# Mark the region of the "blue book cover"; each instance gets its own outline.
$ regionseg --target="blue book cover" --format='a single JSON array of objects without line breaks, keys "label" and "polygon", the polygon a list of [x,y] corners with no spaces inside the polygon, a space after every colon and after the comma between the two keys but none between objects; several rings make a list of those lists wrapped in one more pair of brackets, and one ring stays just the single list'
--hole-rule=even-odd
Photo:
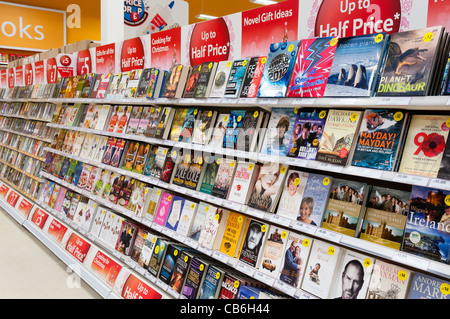
[{"label": "blue book cover", "polygon": [[372,96],[375,86],[380,66],[386,47],[388,36],[384,33],[371,34],[341,38],[339,39],[325,89],[324,97],[348,96],[357,97]]},{"label": "blue book cover", "polygon": [[402,248],[402,251],[435,261],[449,264],[450,240],[450,191],[413,185],[412,188],[409,208]]},{"label": "blue book cover", "polygon": [[443,280],[439,278],[418,272],[415,272],[411,282],[411,285],[408,297],[408,299],[447,299],[448,294],[444,294],[441,288],[445,287],[449,287],[450,283]]},{"label": "blue book cover", "polygon": [[387,109],[366,109],[361,124],[351,165],[355,166],[382,170],[391,171],[394,169],[399,149],[399,144],[402,138],[408,113],[404,111],[400,111]]},{"label": "blue book cover", "polygon": [[273,43],[271,44],[267,55],[267,59],[258,92],[258,97],[284,97],[288,89],[291,78],[291,76],[297,56],[300,41],[287,41],[289,42]]},{"label": "blue book cover", "polygon": [[188,108],[186,114],[181,130],[179,137],[179,141],[190,143],[193,131],[196,118],[197,118],[198,110],[197,108]]},{"label": "blue book cover", "polygon": [[242,85],[246,72],[248,64],[248,59],[241,59],[233,61],[232,67],[229,74],[224,94],[224,98],[237,98],[239,97]]},{"label": "blue book cover", "polygon": [[286,156],[291,157],[310,160],[315,160],[317,152],[323,132],[328,112],[325,110],[307,110],[299,109],[296,120],[293,128],[292,137],[288,147],[288,151]]},{"label": "blue book cover", "polygon": [[183,288],[182,292],[183,298],[190,299],[196,299],[198,293],[200,289],[200,285],[204,276],[205,272],[205,264],[201,260],[194,256],[191,261],[190,266]]},{"label": "blue book cover", "polygon": [[216,299],[221,282],[221,277],[223,277],[223,272],[213,266],[210,265],[207,270],[205,278],[200,290],[199,294],[198,299]]},{"label": "blue book cover", "polygon": [[306,185],[303,195],[300,207],[299,215],[297,219],[299,221],[310,224],[316,226],[320,226],[322,222],[322,218],[325,210],[329,194],[332,183],[332,177],[330,176],[312,173],[310,173]]},{"label": "blue book cover", "polygon": [[84,163],[79,161],[75,169],[72,179],[72,184],[74,185],[78,185],[79,180],[81,176],[81,174],[84,168]]},{"label": "blue book cover", "polygon": [[234,149],[236,148],[238,134],[242,125],[246,110],[232,110],[230,114],[230,116],[227,127],[225,133],[223,143],[223,148]]},{"label": "blue book cover", "polygon": [[264,154],[282,156],[286,156],[289,144],[291,140],[295,122],[297,117],[298,110],[294,108],[273,108],[271,114],[270,119],[265,134],[264,140],[260,152]]},{"label": "blue book cover", "polygon": [[176,231],[178,225],[182,210],[184,206],[185,198],[178,196],[174,196],[173,199],[171,209],[168,216],[166,220],[165,227],[174,231]]}]

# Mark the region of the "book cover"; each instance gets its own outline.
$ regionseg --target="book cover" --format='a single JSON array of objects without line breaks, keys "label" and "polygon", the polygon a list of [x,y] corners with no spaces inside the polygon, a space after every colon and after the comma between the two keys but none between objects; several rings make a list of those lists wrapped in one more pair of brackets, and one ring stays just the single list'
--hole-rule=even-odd
[{"label": "book cover", "polygon": [[212,195],[219,198],[226,199],[228,195],[232,182],[236,165],[236,161],[225,158],[219,160],[220,161],[213,187],[211,194]]},{"label": "book cover", "polygon": [[230,119],[230,114],[228,113],[220,113],[217,118],[217,120],[213,130],[211,138],[208,144],[208,146],[212,147],[213,148],[222,148],[227,127],[228,127],[228,123]]},{"label": "book cover", "polygon": [[184,121],[188,112],[188,108],[180,108],[176,110],[176,111],[171,127],[169,139],[172,141],[174,141],[178,142],[183,128]]},{"label": "book cover", "polygon": [[116,250],[126,256],[130,256],[134,243],[136,237],[139,229],[139,226],[127,220],[125,220],[122,224],[122,226],[119,233],[120,234],[117,241],[115,248]]},{"label": "book cover", "polygon": [[244,285],[245,283],[242,279],[242,278],[237,276],[233,273],[229,272],[225,272],[220,289],[218,297],[218,299],[223,299],[227,300],[232,299],[237,299],[239,292],[240,286]]},{"label": "book cover", "polygon": [[206,299],[217,299],[219,295],[225,273],[222,269],[218,268],[213,265],[209,265],[206,270],[205,278],[201,287],[197,298],[201,300]]},{"label": "book cover", "polygon": [[199,72],[198,78],[194,92],[194,98],[204,98],[209,96],[214,79],[214,74],[215,76],[218,63],[215,62],[207,62],[203,63],[202,62]]},{"label": "book cover", "polygon": [[116,167],[118,167],[124,150],[125,144],[125,140],[121,139],[117,139],[116,143],[115,144],[115,150],[111,157],[111,159],[109,165]]},{"label": "book cover", "polygon": [[191,262],[193,257],[188,251],[182,250],[179,254],[175,264],[174,269],[170,278],[168,285],[170,289],[177,294],[181,294],[185,281],[186,281]]},{"label": "book cover", "polygon": [[297,118],[298,109],[292,108],[273,108],[270,117],[265,133],[263,142],[260,153],[264,154],[280,156],[286,156],[289,150],[288,148],[292,138],[295,122]]},{"label": "book cover", "polygon": [[237,144],[238,136],[243,124],[243,120],[246,114],[246,110],[232,110],[226,128],[223,141],[223,148],[232,149],[236,149]]},{"label": "book cover", "polygon": [[378,81],[379,71],[389,40],[389,36],[384,33],[376,33],[354,36],[340,38],[336,47],[332,64],[327,81],[324,96],[329,97],[351,96],[352,97],[372,97]]},{"label": "book cover", "polygon": [[357,139],[354,153],[352,157],[352,165],[355,166],[390,171],[394,170],[400,149],[399,144],[402,140],[406,123],[408,112],[386,109],[365,109]]},{"label": "book cover", "polygon": [[136,134],[139,135],[143,135],[147,137],[154,137],[156,130],[158,126],[158,120],[160,116],[162,108],[160,107],[144,107],[142,116],[141,117]]},{"label": "book cover", "polygon": [[143,254],[143,250],[149,235],[153,238],[152,234],[148,233],[150,232],[145,229],[141,228],[139,228],[137,232],[133,246],[130,254],[130,258],[137,263],[142,267],[143,267],[144,263]]},{"label": "book cover", "polygon": [[191,143],[191,139],[199,110],[196,108],[188,108],[184,119],[183,125],[181,126],[181,130],[179,136],[179,141],[187,143]]},{"label": "book cover", "polygon": [[238,260],[252,267],[256,268],[263,249],[262,247],[266,237],[267,237],[267,231],[269,225],[261,221],[254,219],[250,219],[247,226],[246,232],[243,238],[242,244]]},{"label": "book cover", "polygon": [[111,178],[113,181],[111,185],[111,187],[109,191],[109,196],[108,198],[111,203],[116,204],[121,191],[125,176],[118,174],[114,173],[114,177],[111,173]]},{"label": "book cover", "polygon": [[366,210],[359,238],[381,245],[395,249],[400,250],[403,238],[407,216],[409,210],[410,198],[410,192],[391,188],[372,186],[366,206]]},{"label": "book cover", "polygon": [[88,97],[88,98],[95,99],[97,98],[98,93],[100,85],[102,82],[103,77],[107,75],[101,74],[97,74],[97,75],[93,84],[92,83],[92,88],[90,93]]},{"label": "book cover", "polygon": [[128,84],[131,74],[132,71],[127,71],[129,72],[122,72],[121,74],[120,81],[118,81],[117,89],[115,90],[114,99],[121,99],[125,97],[125,95]]},{"label": "book cover", "polygon": [[193,66],[188,76],[186,83],[186,85],[183,96],[185,98],[193,98],[198,80],[200,71],[202,67],[202,65],[195,65],[197,66]]},{"label": "book cover", "polygon": [[210,249],[212,249],[215,240],[219,230],[219,225],[222,223],[226,223],[227,218],[229,212],[221,208],[210,207],[206,212],[206,216],[199,235],[198,243],[204,247]]},{"label": "book cover", "polygon": [[179,163],[181,155],[175,150],[171,150],[173,151],[168,152],[166,158],[160,177],[160,180],[167,183],[170,183],[174,174],[174,172],[176,169],[178,163]]},{"label": "book cover", "polygon": [[331,292],[332,286],[337,277],[338,266],[341,259],[343,249],[342,247],[318,240],[314,240],[310,249],[310,254],[307,262],[305,265],[305,270],[304,277],[301,284],[301,289],[322,299],[328,299]]},{"label": "book cover", "polygon": [[255,151],[259,137],[260,129],[264,115],[264,112],[257,110],[248,110],[245,114],[242,120],[242,124],[238,132],[236,143],[236,149],[241,151],[250,152]]},{"label": "book cover", "polygon": [[309,173],[308,180],[304,191],[299,213],[297,220],[315,226],[319,226],[322,224],[322,220],[330,192],[333,178],[329,176],[313,173]]},{"label": "book cover", "polygon": [[162,196],[163,192],[163,190],[159,188],[155,187],[154,187],[150,189],[150,191],[147,196],[149,196],[148,203],[148,204],[145,211],[144,209],[143,216],[144,214],[143,218],[148,220],[153,221],[155,212],[159,206],[160,200]]},{"label": "book cover", "polygon": [[[244,78],[243,78],[241,91],[239,95],[240,98],[244,98],[249,97],[249,91],[250,85],[254,77],[255,71],[260,60],[260,57],[256,56],[248,59],[247,66],[247,71]],[[266,61],[265,59],[264,62]]]},{"label": "book cover", "polygon": [[122,108],[122,106],[116,105],[113,110],[107,126],[106,128],[108,132],[115,132],[116,128],[118,124],[119,116],[119,112]]},{"label": "book cover", "polygon": [[125,131],[126,134],[132,134],[132,135],[136,134],[139,126],[139,122],[142,116],[143,107],[141,106],[133,106],[131,111],[130,116],[127,127]]},{"label": "book cover", "polygon": [[116,150],[116,146],[117,140],[115,137],[109,137],[107,142],[105,150],[103,154],[101,162],[104,164],[109,165],[110,165],[110,161]]},{"label": "book cover", "polygon": [[286,176],[288,166],[283,164],[267,162],[262,165],[259,171],[258,177],[253,187],[251,195],[247,204],[249,207],[268,212],[273,212],[278,202],[284,183]]},{"label": "book cover", "polygon": [[123,169],[131,171],[134,166],[135,161],[137,152],[140,144],[139,142],[131,140],[128,140],[125,147],[124,158],[122,164],[122,169]]},{"label": "book cover", "polygon": [[203,159],[205,160],[205,164],[203,165],[206,165],[204,174],[202,180],[201,178],[200,192],[208,194],[211,194],[217,174],[218,169],[220,161],[219,158],[221,157],[213,156],[207,156]]},{"label": "book cover", "polygon": [[127,204],[126,202],[126,207],[129,211],[133,213],[133,216],[140,217],[141,217],[141,213],[143,208],[146,192],[145,194],[146,189],[148,194],[148,191],[145,187],[145,183],[142,182],[138,180],[134,180],[134,185],[132,185],[131,192],[128,202]]},{"label": "book cover", "polygon": [[411,280],[410,290],[409,290],[407,299],[447,299],[448,294],[446,292],[445,287],[448,287],[449,282],[434,276],[418,272],[415,272],[413,277]]},{"label": "book cover", "polygon": [[288,150],[286,156],[291,157],[312,160],[316,158],[317,153],[322,136],[328,113],[326,110],[315,110],[301,109],[297,111],[297,115],[292,132],[292,137],[289,143]]},{"label": "book cover", "polygon": [[218,64],[217,68],[211,88],[211,90],[209,96],[211,98],[222,98],[224,95],[227,82],[230,72],[233,61],[220,61]]},{"label": "book cover", "polygon": [[295,169],[289,169],[286,176],[285,182],[282,189],[279,204],[277,209],[276,214],[281,216],[292,220],[296,220],[300,215],[301,204],[307,204],[302,202],[304,191],[308,181],[309,173],[305,172]]},{"label": "book cover", "polygon": [[168,98],[181,98],[187,79],[188,74],[190,70],[190,67],[179,64],[174,64],[176,65],[172,66],[168,73],[161,93],[161,97]]},{"label": "book cover", "polygon": [[227,199],[234,202],[239,203],[243,205],[246,204],[250,195],[250,190],[259,172],[260,166],[250,162],[239,161],[237,164],[233,179]]},{"label": "book cover", "polygon": [[134,178],[127,176],[125,176],[122,182],[122,186],[119,192],[119,194],[117,198],[117,204],[121,206],[126,208],[127,207],[134,189],[135,187],[136,182]]},{"label": "book cover", "polygon": [[251,77],[246,76],[246,80],[249,79],[249,81],[246,81],[243,88],[241,92],[241,97],[256,98],[258,94],[258,92],[263,74],[267,60],[267,56],[260,56],[252,69],[250,69],[250,66],[247,74],[251,72]]},{"label": "book cover", "polygon": [[410,203],[401,250],[408,253],[432,260],[449,264],[450,256],[449,236],[450,232],[450,191],[413,185],[411,191]]},{"label": "book cover", "polygon": [[139,82],[136,88],[135,98],[143,98],[145,97],[150,84],[150,81],[153,68],[146,68],[142,70],[140,77]]},{"label": "book cover", "polygon": [[413,272],[406,268],[386,262],[380,259],[376,259],[373,266],[373,270],[368,289],[367,294],[365,299],[406,299],[409,290],[411,279]]},{"label": "book cover", "polygon": [[206,145],[210,140],[217,115],[217,111],[210,110],[204,109],[206,110],[199,110],[199,114],[197,119],[195,122],[192,134],[192,140],[191,138],[192,143]]},{"label": "book cover", "polygon": [[131,106],[119,106],[118,117],[117,125],[116,126],[114,132],[119,133],[125,133],[125,131],[126,131],[133,107]]},{"label": "book cover", "polygon": [[[120,73],[116,73],[118,74],[113,74],[109,84],[108,88],[104,94],[104,98],[111,99],[113,99],[118,92],[119,86],[121,80],[122,74]],[[99,91],[98,94],[100,94],[101,90],[99,87]],[[103,79],[102,82],[105,81],[106,83],[106,79]],[[100,87],[102,87],[102,83],[101,82]]]},{"label": "book cover", "polygon": [[362,219],[361,215],[367,198],[368,187],[367,183],[343,179],[335,178],[333,181],[325,212],[323,218],[321,228],[328,229],[350,236],[354,236],[359,234],[359,229]]},{"label": "book cover", "polygon": [[447,125],[448,116],[444,115],[434,115],[414,114],[411,118],[411,120],[405,142],[404,143],[402,156],[398,170],[401,173],[432,177],[437,177],[447,141],[449,133],[449,128]]},{"label": "book cover", "polygon": [[171,107],[164,107],[160,113],[158,120],[158,124],[156,128],[155,134],[154,138],[166,139],[169,134],[171,130],[171,125],[168,123],[172,123],[174,115],[175,115],[175,109]]},{"label": "book cover", "polygon": [[135,97],[140,78],[140,77],[142,73],[142,69],[138,69],[130,71],[130,73],[127,85],[125,90],[124,97],[127,98],[133,98]]},{"label": "book cover", "polygon": [[203,224],[205,221],[208,210],[215,211],[217,210],[217,207],[214,206],[204,202],[200,202],[196,213],[189,232],[187,237],[188,237],[198,242],[202,228]]},{"label": "book cover", "polygon": [[356,252],[349,250],[345,250],[342,257],[336,277],[335,283],[331,293],[328,299],[365,299],[372,273],[375,261],[375,258]]},{"label": "book cover", "polygon": [[160,178],[164,169],[167,156],[169,149],[165,147],[158,147],[152,168],[151,173],[151,177],[153,177],[157,179],[161,179]]},{"label": "book cover", "polygon": [[162,226],[164,226],[166,222],[166,220],[171,208],[173,200],[173,195],[169,193],[163,192],[159,205],[157,212],[154,218],[154,222]]},{"label": "book cover", "polygon": [[178,223],[179,223],[185,200],[183,197],[177,196],[173,196],[173,199],[171,208],[165,223],[165,227],[174,231],[177,231]]},{"label": "book cover", "polygon": [[163,260],[161,264],[161,267],[159,272],[158,279],[162,282],[167,285],[169,285],[172,274],[174,272],[175,266],[179,257],[182,252],[182,250],[176,245],[172,243],[167,246],[165,255]]},{"label": "book cover", "polygon": [[300,41],[286,41],[288,42],[273,43],[270,45],[266,63],[258,91],[258,97],[284,97],[288,91],[289,84],[297,57]]},{"label": "book cover", "polygon": [[288,232],[282,252],[282,260],[280,261],[279,280],[299,289],[309,268],[306,267],[310,254],[313,241],[311,238],[292,232]]},{"label": "book cover", "polygon": [[157,277],[159,273],[160,269],[170,241],[167,240],[158,236],[150,259],[148,268],[147,268],[149,272],[153,277]]},{"label": "book cover", "polygon": [[186,172],[186,175],[184,181],[184,187],[185,187],[192,190],[196,190],[198,189],[204,173],[205,171],[205,167],[206,167],[202,154],[198,154],[197,152],[193,152],[192,155],[192,160]]},{"label": "book cover", "polygon": [[238,253],[238,249],[240,246],[241,241],[244,234],[244,225],[245,227],[247,217],[245,215],[231,211],[230,212],[226,224],[220,245],[218,251],[232,258],[236,258]]},{"label": "book cover", "polygon": [[184,299],[197,299],[203,280],[207,271],[207,267],[208,267],[207,263],[203,261],[200,257],[195,257],[191,258],[190,266],[186,275],[186,278],[183,286],[181,298]]},{"label": "book cover", "polygon": [[280,273],[282,265],[286,244],[288,239],[289,231],[277,225],[270,225],[263,247],[264,247],[258,267],[260,272],[273,278],[277,278]]},{"label": "book cover", "polygon": [[112,172],[106,169],[101,169],[100,175],[99,177],[94,184],[93,193],[94,195],[98,196],[102,196],[103,193],[110,180]]},{"label": "book cover", "polygon": [[149,99],[153,98],[157,98],[161,95],[164,83],[168,72],[156,68],[152,68],[146,94],[145,93],[145,97]]},{"label": "book cover", "polygon": [[338,42],[337,38],[331,37],[321,37],[317,38],[303,39],[299,43],[298,53],[287,90],[286,96],[291,97],[312,98],[323,97],[336,49],[336,46]]},{"label": "book cover", "polygon": [[182,236],[188,236],[189,233],[198,207],[198,203],[187,199],[184,199],[184,203],[180,216],[177,227],[177,233],[181,235]]},{"label": "book cover", "polygon": [[141,174],[143,174],[145,164],[150,153],[150,144],[144,143],[140,143],[135,157],[134,166],[132,167],[132,171]]},{"label": "book cover", "polygon": [[353,151],[359,126],[361,119],[362,111],[351,110],[340,110],[332,109],[328,111],[328,115],[317,152],[316,161],[324,162],[342,166],[345,166]]},{"label": "book cover", "polygon": [[97,74],[93,73],[89,73],[91,74],[88,74],[85,80],[81,93],[80,97],[83,98],[89,98],[94,86],[97,76]]},{"label": "book cover", "polygon": [[420,29],[398,32],[391,35],[386,58],[382,67],[380,80],[377,90],[377,96],[423,96],[428,94],[431,87],[434,73],[434,68],[438,59],[438,54],[443,31],[443,27],[430,27]]},{"label": "book cover", "polygon": [[246,73],[248,61],[247,59],[238,59],[233,61],[229,74],[226,85],[223,97],[228,98],[238,98],[240,94],[242,83]]},{"label": "book cover", "polygon": [[438,172],[437,176],[439,179],[450,180],[450,143],[446,143],[446,147],[442,156],[442,158]]},{"label": "book cover", "polygon": [[99,84],[99,85],[96,97],[97,99],[101,99],[106,98],[112,86],[116,87],[116,83],[113,86],[113,82],[114,80],[117,82],[118,78],[119,80],[119,75],[115,75],[110,73],[103,75]]}]

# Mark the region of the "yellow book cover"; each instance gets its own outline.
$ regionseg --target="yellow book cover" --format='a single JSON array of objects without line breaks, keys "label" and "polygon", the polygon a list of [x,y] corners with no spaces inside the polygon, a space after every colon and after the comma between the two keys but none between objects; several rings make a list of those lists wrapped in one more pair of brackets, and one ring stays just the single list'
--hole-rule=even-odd
[{"label": "yellow book cover", "polygon": [[246,226],[246,218],[244,215],[234,212],[230,212],[219,249],[220,252],[225,254],[231,257],[236,257],[236,253],[242,237],[244,226]]}]

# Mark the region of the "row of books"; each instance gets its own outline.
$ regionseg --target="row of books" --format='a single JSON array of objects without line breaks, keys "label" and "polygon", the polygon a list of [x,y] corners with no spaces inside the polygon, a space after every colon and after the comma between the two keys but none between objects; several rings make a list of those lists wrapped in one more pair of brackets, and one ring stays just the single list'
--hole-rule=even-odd
[{"label": "row of books", "polygon": [[19,191],[21,194],[25,194],[29,198],[33,199],[37,198],[37,196],[41,188],[41,181],[35,179],[29,176],[28,176],[12,167],[0,162],[0,177],[2,180],[7,182],[7,184]]},{"label": "row of books", "polygon": [[0,147],[0,160],[7,163],[12,166],[21,170],[24,172],[37,177],[42,168],[44,163],[40,160],[26,155],[15,150],[10,149],[6,147]]},{"label": "row of books", "polygon": [[[271,213],[290,220],[296,220],[387,246],[396,249],[407,249],[411,243],[403,236],[407,227],[407,215],[413,214],[410,193],[395,189],[373,187],[366,183],[313,173],[308,173],[295,167],[274,162],[259,163],[212,155],[207,155],[193,151],[160,146],[112,137],[91,135],[78,131],[67,130],[53,149],[64,153],[48,152],[43,169],[47,172],[74,184],[82,188],[86,187],[96,195],[95,184],[108,185],[108,191],[115,189],[114,195],[105,195],[111,202],[135,211],[128,206],[133,193],[143,194],[142,188],[145,183],[138,181],[130,175],[114,173],[114,167],[143,175],[187,190],[191,190],[261,211]],[[429,191],[441,194],[435,202],[437,207],[426,206],[428,211],[434,209],[436,221],[440,230],[445,229],[445,198],[450,192],[430,189]],[[446,248],[434,255],[430,254],[429,258],[448,263],[449,257]],[[98,143],[101,138],[105,139],[104,147],[84,147]],[[123,198],[118,197],[122,186],[126,184],[126,192],[122,192]],[[425,188],[414,185],[413,190],[420,189],[425,192]],[[109,169],[101,169],[101,165],[109,165]],[[448,235],[445,230],[441,235],[445,239]],[[77,139],[82,142],[69,142]]]},{"label": "row of books", "polygon": [[[212,108],[175,107],[169,106],[163,107],[85,104],[59,104],[52,123],[73,127],[79,127],[114,133],[126,133],[131,140],[135,136],[151,137],[172,141],[203,145],[211,149],[228,149],[265,154],[278,157],[315,161],[342,166],[351,166],[437,178],[449,180],[450,143],[447,143],[450,124],[447,113],[429,113],[390,109],[343,110],[339,109],[288,108],[273,108],[270,113],[258,109],[246,108],[218,111]],[[104,135],[98,145],[111,145],[112,138],[108,143]],[[82,132],[74,133],[83,138]]]},{"label": "row of books", "polygon": [[45,157],[46,152],[44,151],[45,147],[49,147],[50,143],[24,136],[20,135],[10,132],[0,131],[0,147],[5,147],[13,149],[32,157],[41,159]]},{"label": "row of books", "polygon": [[46,125],[46,123],[40,120],[33,120],[8,116],[0,116],[0,130],[12,133],[17,134],[35,139],[38,139],[44,142],[48,142],[54,138],[57,131],[55,128],[50,127]]},{"label": "row of books", "polygon": [[232,61],[208,62],[193,66],[177,64],[166,70],[151,68],[113,74],[85,74],[61,79],[59,85],[52,85],[53,91],[37,85],[11,91],[9,97],[110,98],[153,98],[157,97],[176,98],[197,98],[214,97],[237,98],[260,97],[329,97],[350,96],[354,97],[369,96],[416,96],[449,94],[448,72],[449,54],[448,36],[443,27],[437,26],[391,34],[381,33],[339,38],[327,37],[306,39],[271,44],[267,55],[237,59]]},{"label": "row of books", "polygon": [[[287,285],[300,291],[295,295],[301,299],[332,298],[355,299],[401,299],[442,298],[444,293],[431,293],[449,284],[444,280],[399,266],[368,255],[305,236],[288,229],[268,224],[242,214],[222,209],[203,202],[196,202],[182,196],[169,193],[155,187],[149,190],[155,212],[153,222],[158,223],[182,236],[197,241],[200,245],[214,249],[241,262],[256,268],[260,274],[259,278],[270,277],[278,283],[271,286],[256,280],[222,263],[194,248],[186,239],[183,245],[177,241],[175,236],[158,235],[147,227],[119,215],[113,211],[53,181],[47,181],[38,199],[52,209],[63,213],[109,248],[129,257],[147,273],[156,278],[155,282],[176,298],[193,299],[249,299],[286,298],[287,296],[271,289],[280,285]],[[353,277],[351,288],[340,277]],[[162,222],[161,215],[166,215],[166,221]],[[403,275],[389,276],[393,273]]]},{"label": "row of books", "polygon": [[53,117],[53,115],[56,110],[56,106],[54,103],[44,102],[29,102],[25,103],[17,102],[12,103],[2,103],[0,115],[5,115],[17,116],[30,119],[40,119],[44,121],[50,121]]}]

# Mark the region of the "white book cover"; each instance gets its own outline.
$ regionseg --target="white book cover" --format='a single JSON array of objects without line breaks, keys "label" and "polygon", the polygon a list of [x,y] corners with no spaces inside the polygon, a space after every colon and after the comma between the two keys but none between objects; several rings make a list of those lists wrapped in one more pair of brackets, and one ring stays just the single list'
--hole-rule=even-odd
[{"label": "white book cover", "polygon": [[222,98],[224,95],[225,90],[227,81],[228,79],[232,64],[232,61],[222,61],[218,63],[218,64],[215,75],[214,80],[211,87],[209,97],[212,98]]},{"label": "white book cover", "polygon": [[180,216],[178,226],[176,231],[179,235],[184,236],[188,236],[190,230],[198,207],[198,203],[191,201],[186,199]]},{"label": "white book cover", "polygon": [[192,226],[189,232],[188,237],[196,241],[198,241],[199,240],[201,231],[206,218],[207,212],[211,210],[212,211],[218,210],[216,209],[218,208],[214,206],[204,202],[200,202],[192,223]]},{"label": "white book cover", "polygon": [[283,265],[283,259],[285,251],[286,244],[288,240],[289,230],[280,227],[276,225],[270,225],[266,239],[264,245],[264,249],[258,267],[259,271],[273,278],[277,279],[280,272],[280,270]]},{"label": "white book cover", "polygon": [[306,185],[308,179],[309,173],[291,169],[287,173],[276,214],[287,218],[292,220],[296,220],[299,215],[300,210],[303,196]]},{"label": "white book cover", "polygon": [[210,208],[206,214],[205,220],[202,227],[199,240],[199,244],[209,249],[212,249],[217,235],[218,235],[220,225],[223,223],[226,223],[227,219],[228,219],[229,211],[225,210],[221,208],[214,209]]},{"label": "white book cover", "polygon": [[90,233],[97,238],[99,238],[103,223],[105,219],[107,211],[105,208],[101,207],[98,207],[100,208],[96,210],[95,216],[93,219],[92,226],[90,230]]},{"label": "white book cover", "polygon": [[105,217],[101,226],[101,228],[99,236],[98,236],[101,241],[106,244],[109,244],[109,239],[113,224],[114,224],[114,217],[118,215],[113,212],[108,210],[106,210],[105,215]]},{"label": "white book cover", "polygon": [[256,163],[244,162],[238,162],[228,197],[228,200],[232,201],[236,203],[244,204],[247,202],[250,191],[255,178],[257,175],[259,167],[254,164]]},{"label": "white book cover", "polygon": [[223,142],[225,134],[230,118],[230,114],[228,113],[222,113],[218,115],[216,123],[212,133],[211,139],[208,145],[209,146],[213,148],[222,148],[223,146]]}]

